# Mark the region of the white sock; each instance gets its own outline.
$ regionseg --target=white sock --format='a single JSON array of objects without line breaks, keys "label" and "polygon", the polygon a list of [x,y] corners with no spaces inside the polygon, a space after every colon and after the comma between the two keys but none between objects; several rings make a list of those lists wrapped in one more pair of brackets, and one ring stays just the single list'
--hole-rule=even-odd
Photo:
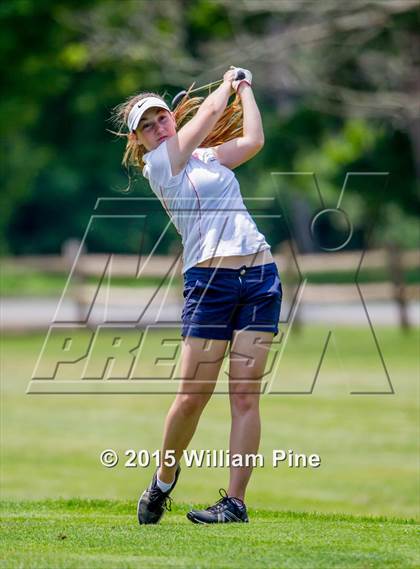
[{"label": "white sock", "polygon": [[160,480],[158,476],[157,477],[157,484],[161,491],[165,493],[167,493],[170,489],[172,486],[174,481],[173,481],[170,483],[166,483]]}]

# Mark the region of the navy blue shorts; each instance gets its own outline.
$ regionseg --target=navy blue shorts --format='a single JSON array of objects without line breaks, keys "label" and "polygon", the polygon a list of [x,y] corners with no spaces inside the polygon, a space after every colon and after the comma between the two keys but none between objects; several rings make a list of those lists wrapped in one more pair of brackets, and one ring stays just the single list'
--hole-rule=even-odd
[{"label": "navy blue shorts", "polygon": [[240,269],[201,267],[193,267],[184,272],[184,305],[182,313],[182,337],[189,336],[204,338],[230,340],[234,330],[251,330],[272,332],[277,336],[282,296],[282,286],[275,262],[251,267],[244,265]]}]

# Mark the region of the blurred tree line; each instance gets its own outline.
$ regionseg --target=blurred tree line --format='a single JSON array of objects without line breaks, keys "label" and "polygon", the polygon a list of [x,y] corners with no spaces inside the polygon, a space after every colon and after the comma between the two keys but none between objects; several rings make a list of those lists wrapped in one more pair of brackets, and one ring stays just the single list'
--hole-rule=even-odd
[{"label": "blurred tree line", "polygon": [[[282,176],[276,183],[270,172],[316,172],[323,198],[329,207],[335,207],[347,172],[390,172],[387,188],[368,177],[356,177],[347,185],[344,206],[356,228],[350,247],[358,248],[365,245],[367,225],[380,204],[377,232],[406,246],[418,245],[420,149],[419,2],[415,0],[354,0],[350,3],[291,0],[240,2],[233,0],[3,0],[0,9],[2,29],[0,39],[4,97],[0,104],[0,122],[3,157],[1,201],[0,244],[2,254],[58,253],[65,238],[82,237],[98,197],[132,197],[152,195],[146,181],[138,174],[129,194],[124,193],[129,178],[120,165],[124,143],[109,132],[113,127],[109,120],[112,108],[133,93],[151,89],[170,97],[196,80],[197,85],[220,78],[230,64],[250,68],[254,76],[254,89],[263,117],[266,140],[262,153],[236,171],[245,197],[270,196],[279,191],[297,234],[304,235],[300,230],[321,205],[311,176]],[[139,244],[138,228],[127,223],[122,236],[119,226],[91,236],[87,244],[90,250],[136,252]],[[162,214],[146,233],[144,246],[150,249],[167,220]],[[273,222],[264,227],[273,246],[285,239],[284,228]],[[299,244],[301,251],[309,251],[313,245],[303,238]],[[327,223],[323,230],[331,233],[336,229]]]}]

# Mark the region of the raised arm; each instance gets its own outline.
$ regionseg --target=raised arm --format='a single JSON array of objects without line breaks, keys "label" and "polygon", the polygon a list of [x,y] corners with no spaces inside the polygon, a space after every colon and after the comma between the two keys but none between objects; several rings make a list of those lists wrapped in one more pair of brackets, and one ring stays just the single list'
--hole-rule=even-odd
[{"label": "raised arm", "polygon": [[213,149],[220,163],[232,169],[247,161],[258,153],[264,145],[264,135],[261,117],[251,86],[245,82],[241,82],[238,88],[238,93],[240,96],[243,109],[243,135],[220,145]]},{"label": "raised arm", "polygon": [[206,138],[222,115],[232,92],[232,82],[235,76],[235,71],[230,68],[224,75],[222,84],[203,101],[196,114],[189,122],[180,129],[178,133],[167,140],[167,148],[171,164],[172,174],[175,175],[185,166],[192,153],[201,143]]}]

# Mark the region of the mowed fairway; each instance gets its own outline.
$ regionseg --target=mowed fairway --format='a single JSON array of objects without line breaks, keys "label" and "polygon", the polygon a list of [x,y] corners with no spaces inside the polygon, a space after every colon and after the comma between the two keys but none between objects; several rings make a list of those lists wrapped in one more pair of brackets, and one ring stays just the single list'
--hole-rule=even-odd
[{"label": "mowed fairway", "polygon": [[[419,563],[415,539],[419,495],[417,482],[418,430],[418,330],[406,335],[388,327],[375,330],[395,393],[380,396],[377,391],[389,392],[389,385],[377,352],[372,347],[371,332],[365,328],[341,328],[335,330],[311,395],[311,388],[327,331],[324,327],[305,327],[300,336],[289,337],[271,388],[278,394],[266,394],[261,397],[262,437],[260,451],[266,459],[263,467],[255,468],[247,496],[251,524],[214,527],[193,526],[184,516],[191,505],[208,505],[218,500],[218,488],[228,486],[228,468],[183,468],[171,512],[167,512],[159,526],[139,528],[135,512],[138,495],[149,481],[154,468],[125,468],[125,449],[146,449],[151,452],[160,448],[163,421],[174,395],[29,395],[25,393],[45,336],[41,334],[3,337],[2,402],[2,431],[3,567],[208,567],[416,567]],[[227,449],[229,437],[229,404],[227,394],[216,393],[207,407],[189,449]],[[320,468],[288,468],[285,463],[273,468],[271,461],[272,449],[292,449],[300,453],[321,455]],[[99,464],[100,451],[109,448],[116,450],[121,462],[110,470]],[[163,334],[156,333],[150,350],[158,354]],[[372,391],[370,395],[354,395],[351,391]],[[224,377],[223,370],[218,380],[223,391]],[[298,396],[278,392],[300,391]],[[281,344],[274,347],[272,352],[281,351]]]},{"label": "mowed fairway", "polygon": [[47,567],[63,569],[137,568],[141,567],[156,568],[170,567],[197,568],[239,567],[250,568],[331,568],[393,568],[418,567],[416,560],[417,535],[415,523],[396,519],[354,517],[350,516],[283,512],[251,509],[252,523],[246,525],[202,526],[192,525],[185,517],[187,507],[177,506],[161,525],[137,527],[133,522],[132,504],[128,502],[88,501],[64,501],[24,502],[4,505],[5,529],[2,548],[6,550],[2,567],[43,569]]}]

